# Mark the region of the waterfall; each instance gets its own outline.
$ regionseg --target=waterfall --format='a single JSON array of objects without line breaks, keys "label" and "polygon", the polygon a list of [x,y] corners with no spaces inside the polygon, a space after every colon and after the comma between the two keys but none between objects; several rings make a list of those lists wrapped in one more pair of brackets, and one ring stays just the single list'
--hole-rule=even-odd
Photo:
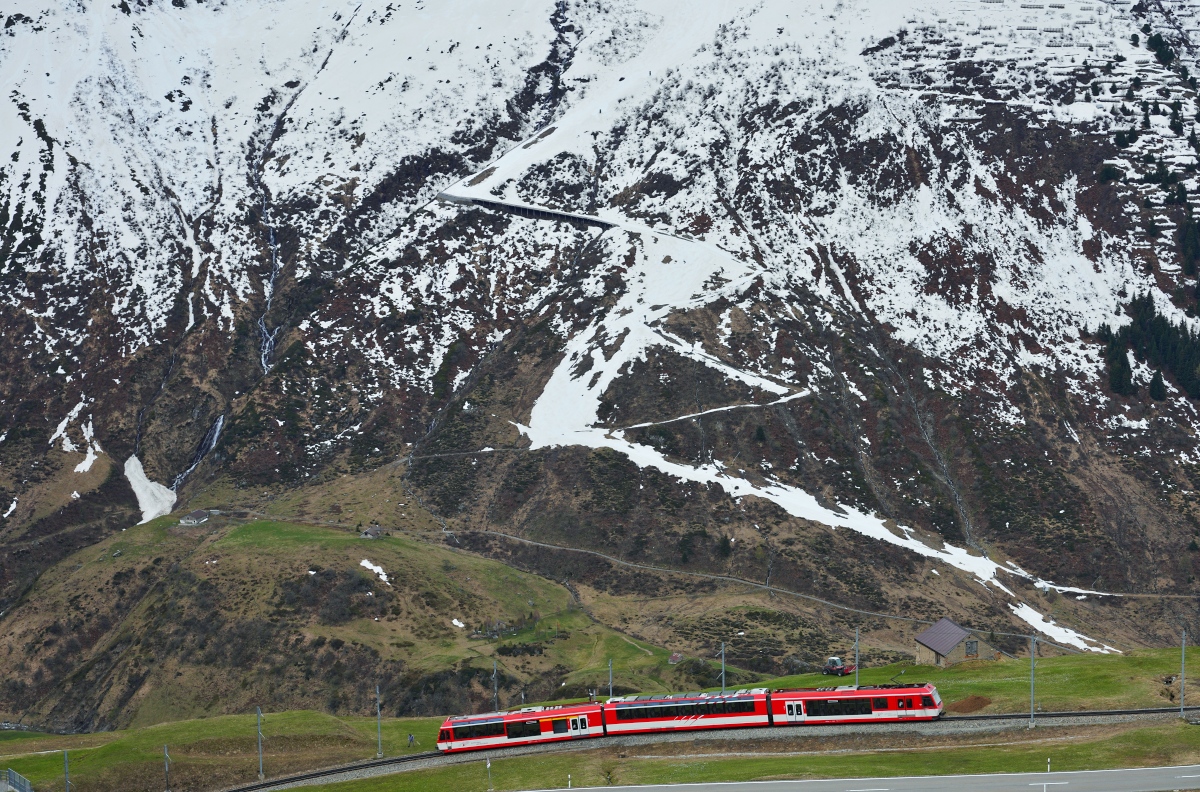
[{"label": "waterfall", "polygon": [[221,414],[207,432],[200,444],[189,466],[173,480],[171,489],[177,492],[190,474],[198,467],[201,462],[215,447],[219,439],[225,420],[225,416]]}]

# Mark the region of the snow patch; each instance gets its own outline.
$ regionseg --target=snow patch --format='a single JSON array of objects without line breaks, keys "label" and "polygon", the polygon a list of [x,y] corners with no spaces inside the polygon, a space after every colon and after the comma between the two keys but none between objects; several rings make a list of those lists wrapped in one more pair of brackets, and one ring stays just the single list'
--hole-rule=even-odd
[{"label": "snow patch", "polygon": [[458,628],[465,628],[465,624],[455,617],[452,621],[452,625]]},{"label": "snow patch", "polygon": [[373,563],[366,559],[363,559],[360,563],[361,566],[375,573],[381,581],[390,587],[391,585],[388,579],[388,576],[382,567]]},{"label": "snow patch", "polygon": [[133,489],[143,518],[138,524],[143,524],[157,517],[170,513],[177,499],[176,493],[163,485],[148,479],[140,461],[136,456],[131,456],[124,465],[124,472]]},{"label": "snow patch", "polygon": [[57,439],[62,438],[64,452],[72,452],[76,450],[75,446],[66,435],[66,430],[70,423],[74,421],[78,416],[81,410],[87,402],[87,398],[81,398],[81,401],[72,408],[67,415],[58,425],[48,442],[52,446]]},{"label": "snow patch", "polygon": [[78,463],[74,468],[74,472],[79,473],[84,473],[89,471],[98,457],[97,451],[100,449],[97,444],[92,443],[87,446],[85,459]]},{"label": "snow patch", "polygon": [[14,512],[16,508],[18,503],[18,499],[14,497],[14,499],[6,511],[0,517],[7,518]]},{"label": "snow patch", "polygon": [[1015,604],[1010,603],[1009,607],[1016,617],[1058,642],[1087,651],[1107,654],[1112,653],[1121,653],[1117,649],[1094,640],[1075,631],[1057,624],[1052,620],[1025,603]]}]

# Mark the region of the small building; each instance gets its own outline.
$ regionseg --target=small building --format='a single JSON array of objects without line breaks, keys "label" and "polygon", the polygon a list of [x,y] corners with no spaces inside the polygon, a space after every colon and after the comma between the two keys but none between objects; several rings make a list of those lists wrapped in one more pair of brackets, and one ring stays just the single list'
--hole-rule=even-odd
[{"label": "small building", "polygon": [[201,524],[205,522],[209,519],[209,513],[204,510],[196,510],[189,513],[179,520],[179,524],[185,526],[193,526]]},{"label": "small building", "polygon": [[669,656],[668,663],[671,665],[675,665],[680,663],[683,659],[683,655],[678,652],[674,652]]},{"label": "small building", "polygon": [[943,618],[915,637],[916,644],[915,661],[918,665],[929,665],[943,667],[969,660],[999,660],[1001,653],[974,633],[946,618]]},{"label": "small building", "polygon": [[382,528],[378,525],[372,525],[360,533],[360,538],[367,539],[379,539],[382,535]]}]

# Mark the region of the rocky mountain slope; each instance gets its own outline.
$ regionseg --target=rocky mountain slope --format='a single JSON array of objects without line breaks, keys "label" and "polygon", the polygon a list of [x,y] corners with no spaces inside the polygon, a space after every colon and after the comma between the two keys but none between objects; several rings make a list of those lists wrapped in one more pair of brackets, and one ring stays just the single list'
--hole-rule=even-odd
[{"label": "rocky mountain slope", "polygon": [[[1200,349],[1195,317],[1200,234],[1192,219],[1197,163],[1194,9],[1183,3],[981,1],[784,3],[558,2],[499,9],[488,3],[127,0],[115,6],[49,5],[5,18],[0,69],[9,91],[0,126],[0,333],[0,631],[14,632],[44,570],[128,525],[192,503],[249,508],[273,498],[324,504],[340,481],[398,462],[409,494],[452,543],[558,579],[561,558],[529,555],[495,533],[600,553],[623,562],[761,581],[857,609],[924,619],[948,613],[978,626],[1098,651],[1168,641],[1195,615]],[[671,613],[646,607],[636,619],[698,648],[722,640],[727,623],[671,628]],[[52,691],[70,658],[22,693],[24,704]],[[587,567],[574,571],[596,593],[626,584]],[[746,655],[768,671],[788,654],[781,648]],[[41,664],[37,640],[25,638],[22,675]],[[909,639],[879,623],[880,643],[903,652]],[[410,514],[373,513],[401,530]],[[310,504],[292,515],[328,519]]]}]

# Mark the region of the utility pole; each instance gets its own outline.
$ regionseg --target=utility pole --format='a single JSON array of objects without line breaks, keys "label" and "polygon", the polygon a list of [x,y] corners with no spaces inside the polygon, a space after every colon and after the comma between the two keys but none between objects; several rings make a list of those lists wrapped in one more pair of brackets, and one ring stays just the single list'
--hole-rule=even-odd
[{"label": "utility pole", "polygon": [[499,711],[498,698],[497,662],[494,659],[493,664],[493,672],[492,676],[494,692],[494,711]]},{"label": "utility pole", "polygon": [[383,758],[382,744],[381,721],[381,703],[380,690],[378,685],[376,685],[377,709],[377,758]]},{"label": "utility pole", "polygon": [[68,752],[64,749],[64,772],[65,792],[70,792],[71,784],[69,774],[69,765]]},{"label": "utility pole", "polygon": [[164,744],[164,768],[165,788],[166,792],[170,792],[169,773],[169,769],[170,759],[168,751],[168,746]]},{"label": "utility pole", "polygon": [[722,640],[721,647],[721,694],[725,693],[726,680],[725,661],[725,644]]},{"label": "utility pole", "polygon": [[1180,708],[1181,718],[1185,716],[1184,710],[1185,708],[1185,685],[1186,663],[1186,627],[1184,627],[1181,644],[1181,663],[1180,686]]},{"label": "utility pole", "polygon": [[263,737],[261,729],[262,715],[260,707],[256,707],[257,719],[257,737],[259,765],[258,776],[261,781],[265,778],[263,767]]},{"label": "utility pole", "polygon": [[1030,650],[1031,654],[1030,661],[1030,728],[1034,728],[1035,722],[1035,668],[1036,646],[1036,636],[1030,636]]},{"label": "utility pole", "polygon": [[856,626],[855,649],[855,686],[859,687],[859,672],[858,668],[859,664],[859,627]]},{"label": "utility pole", "polygon": [[608,662],[609,680],[609,690],[610,688],[609,699],[613,698],[613,669],[612,660],[610,657]]}]

